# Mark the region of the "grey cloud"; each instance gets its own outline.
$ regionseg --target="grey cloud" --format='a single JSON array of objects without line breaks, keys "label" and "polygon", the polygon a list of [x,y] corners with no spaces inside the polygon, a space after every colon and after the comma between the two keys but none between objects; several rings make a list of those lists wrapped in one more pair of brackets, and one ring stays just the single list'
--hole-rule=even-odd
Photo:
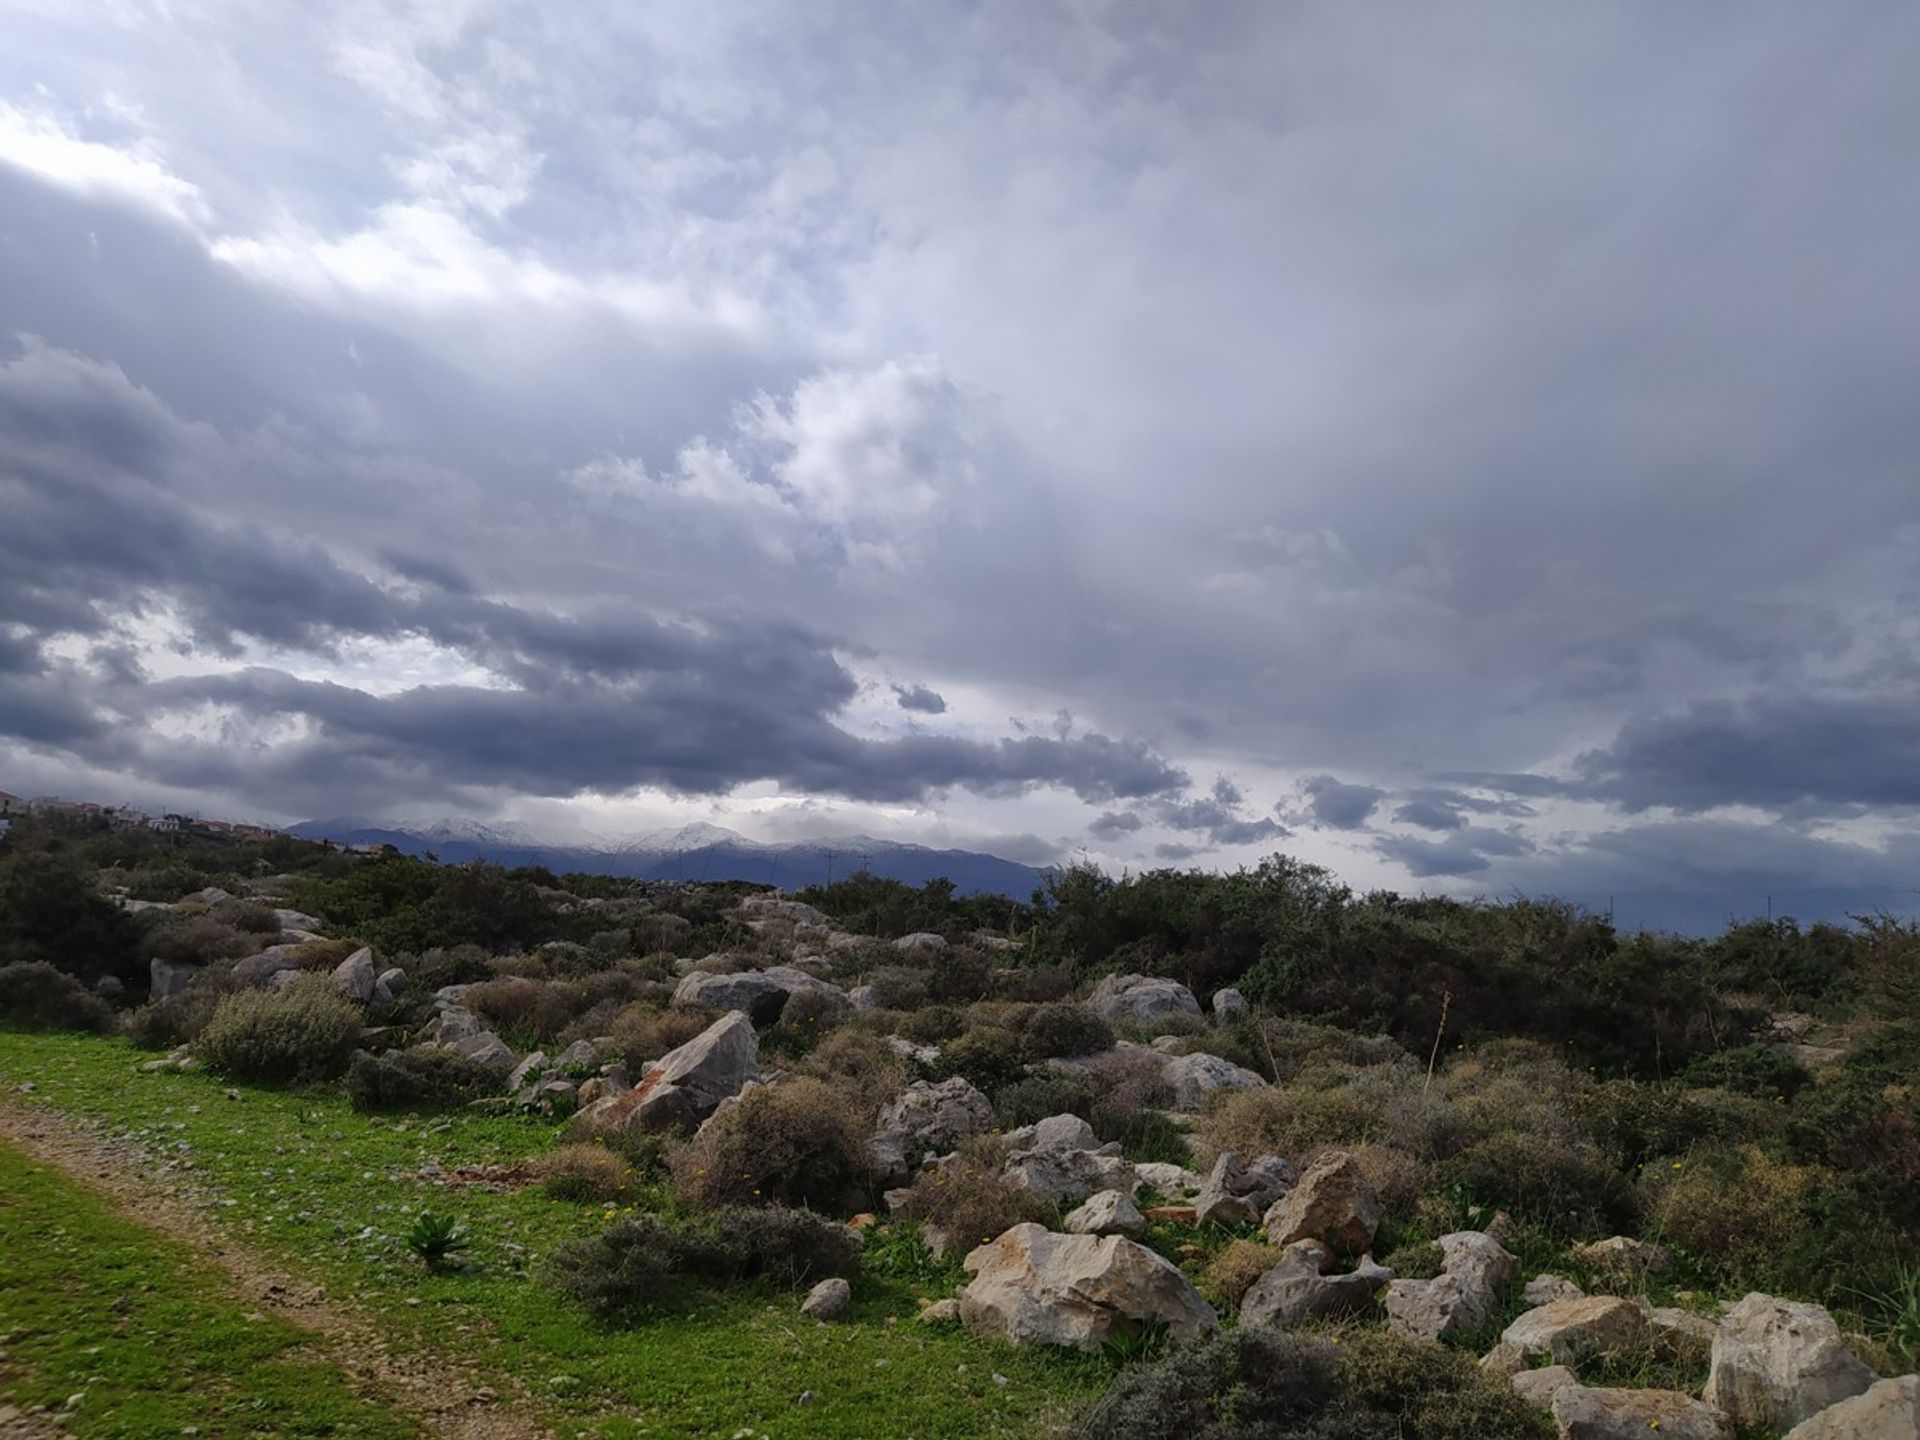
[{"label": "grey cloud", "polygon": [[1145,823],[1140,815],[1130,812],[1109,812],[1100,813],[1087,827],[1089,834],[1097,838],[1111,840],[1140,830]]},{"label": "grey cloud", "polygon": [[1516,832],[1465,825],[1438,842],[1398,835],[1381,836],[1373,843],[1377,853],[1404,866],[1415,877],[1461,876],[1488,872],[1495,857],[1523,856],[1534,848],[1533,842]]},{"label": "grey cloud", "polygon": [[1322,774],[1309,777],[1300,785],[1312,823],[1334,829],[1351,830],[1363,828],[1387,793],[1378,787],[1342,781],[1331,775]]},{"label": "grey cloud", "polygon": [[893,685],[892,689],[899,707],[905,710],[934,715],[943,714],[947,709],[947,703],[942,695],[925,685],[917,683],[909,686]]},{"label": "grey cloud", "polygon": [[1529,818],[1537,813],[1534,807],[1510,795],[1478,795],[1457,789],[1426,787],[1409,791],[1393,813],[1393,819],[1427,829],[1441,831],[1458,829],[1467,823],[1465,814],[1497,815],[1513,818]]},{"label": "grey cloud", "polygon": [[1410,800],[1396,807],[1393,813],[1394,820],[1431,830],[1441,831],[1461,829],[1467,822],[1459,809],[1434,800]]}]

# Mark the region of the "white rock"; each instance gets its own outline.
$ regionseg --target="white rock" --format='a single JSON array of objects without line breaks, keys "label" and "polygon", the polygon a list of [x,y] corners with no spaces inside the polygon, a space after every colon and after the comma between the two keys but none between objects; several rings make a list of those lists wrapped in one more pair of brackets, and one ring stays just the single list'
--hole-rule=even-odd
[{"label": "white rock", "polygon": [[958,1301],[962,1321],[972,1333],[1023,1344],[1052,1344],[1097,1351],[1111,1333],[1136,1334],[1148,1323],[1161,1323],[1176,1340],[1195,1340],[1213,1334],[1219,1326],[1215,1313],[1177,1267],[1147,1248],[1121,1236],[1058,1235],[1032,1223],[1018,1225],[968,1255],[963,1266],[973,1278]]},{"label": "white rock", "polygon": [[1618,1297],[1596,1296],[1556,1301],[1524,1312],[1509,1325],[1500,1338],[1525,1356],[1549,1355],[1556,1363],[1574,1365],[1585,1355],[1604,1354],[1644,1339],[1648,1329],[1645,1315],[1635,1303]]},{"label": "white rock", "polygon": [[596,1128],[614,1132],[692,1128],[757,1076],[757,1038],[750,1019],[738,1011],[720,1018],[694,1038],[652,1064],[638,1086],[599,1103],[593,1116]]},{"label": "white rock", "polygon": [[1198,1022],[1204,1018],[1198,1002],[1187,987],[1174,980],[1130,974],[1105,976],[1097,983],[1087,1004],[1111,1023],[1128,1023],[1151,1031],[1173,1017]]},{"label": "white rock", "polygon": [[1663,1440],[1733,1440],[1734,1432],[1727,1416],[1717,1408],[1676,1391],[1589,1387],[1576,1384],[1559,1386],[1551,1398],[1551,1411],[1561,1440],[1647,1440],[1651,1435]]},{"label": "white rock", "polygon": [[1200,1110],[1212,1096],[1225,1090],[1265,1089],[1266,1081],[1258,1074],[1211,1054],[1196,1053],[1172,1058],[1164,1068],[1165,1078],[1173,1090],[1173,1109],[1190,1112]]},{"label": "white rock", "polygon": [[833,1277],[821,1281],[810,1289],[800,1306],[801,1313],[809,1318],[821,1321],[830,1321],[843,1317],[851,1306],[851,1287],[845,1278]]},{"label": "white rock", "polygon": [[1873,1371],[1846,1346],[1836,1323],[1823,1307],[1752,1293],[1727,1309],[1712,1347],[1711,1369],[1703,1396],[1728,1413],[1737,1425],[1784,1432],[1840,1401],[1865,1393],[1875,1382]]},{"label": "white rock", "polygon": [[375,967],[373,950],[369,947],[362,947],[334,968],[330,975],[331,982],[356,1004],[367,1005],[373,998],[378,982],[378,972]]},{"label": "white rock", "polygon": [[992,1106],[987,1097],[963,1077],[956,1076],[940,1082],[914,1081],[881,1114],[869,1147],[876,1171],[883,1183],[906,1179],[927,1157],[951,1152],[961,1141],[985,1133],[992,1125]]},{"label": "white rock", "polygon": [[1146,1226],[1145,1218],[1130,1196],[1118,1191],[1106,1190],[1097,1192],[1065,1217],[1063,1225],[1067,1232],[1075,1234],[1105,1235],[1118,1234],[1136,1237],[1144,1233]]},{"label": "white rock", "polygon": [[1788,1434],[1785,1440],[1920,1440],[1920,1377],[1910,1375],[1879,1381],[1860,1395],[1838,1402],[1796,1425]]},{"label": "white rock", "polygon": [[1225,988],[1215,992],[1212,998],[1212,1006],[1216,1024],[1223,1026],[1229,1026],[1246,1019],[1250,1012],[1249,1003],[1237,988]]},{"label": "white rock", "polygon": [[1353,1272],[1330,1273],[1335,1262],[1330,1249],[1318,1240],[1304,1239],[1285,1246],[1280,1260],[1257,1280],[1242,1299],[1239,1324],[1267,1324],[1282,1328],[1305,1321],[1342,1319],[1360,1313],[1393,1278],[1392,1271],[1375,1264],[1369,1256],[1362,1256]]}]

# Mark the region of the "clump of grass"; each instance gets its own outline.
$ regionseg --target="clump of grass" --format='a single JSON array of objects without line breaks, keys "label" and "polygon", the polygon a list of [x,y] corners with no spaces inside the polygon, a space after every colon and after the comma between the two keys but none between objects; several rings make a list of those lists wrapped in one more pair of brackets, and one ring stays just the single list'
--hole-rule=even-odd
[{"label": "clump of grass", "polygon": [[592,1143],[568,1143],[536,1161],[535,1169],[541,1175],[545,1191],[556,1198],[576,1202],[615,1202],[626,1197],[635,1182],[632,1167],[603,1145]]}]

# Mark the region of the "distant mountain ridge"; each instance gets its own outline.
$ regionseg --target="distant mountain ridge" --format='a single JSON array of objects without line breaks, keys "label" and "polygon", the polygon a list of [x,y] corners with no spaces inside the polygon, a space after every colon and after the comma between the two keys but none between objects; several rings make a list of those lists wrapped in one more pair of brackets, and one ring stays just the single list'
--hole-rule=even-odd
[{"label": "distant mountain ridge", "polygon": [[346,816],[306,821],[285,828],[290,835],[345,844],[391,845],[404,853],[452,862],[483,859],[510,866],[541,864],[559,873],[574,871],[653,880],[743,880],[792,889],[850,875],[863,866],[874,875],[917,886],[941,877],[951,880],[959,894],[997,894],[1025,900],[1046,881],[1046,871],[982,852],[928,847],[861,836],[779,843],[756,842],[735,832],[703,822],[626,837],[601,837],[585,831],[544,835],[524,825],[451,819],[413,821]]}]

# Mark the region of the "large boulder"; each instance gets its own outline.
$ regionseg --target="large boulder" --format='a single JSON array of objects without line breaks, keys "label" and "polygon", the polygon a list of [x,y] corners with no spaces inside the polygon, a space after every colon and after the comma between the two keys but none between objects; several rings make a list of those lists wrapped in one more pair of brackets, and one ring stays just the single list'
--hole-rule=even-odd
[{"label": "large boulder", "polygon": [[1649,1331],[1645,1314],[1637,1304],[1618,1297],[1596,1296],[1555,1301],[1526,1311],[1511,1322],[1502,1335],[1502,1342],[1524,1357],[1549,1356],[1554,1363],[1574,1365],[1584,1356],[1605,1354],[1643,1340]]},{"label": "large boulder", "polygon": [[515,1052],[491,1031],[483,1030],[449,1044],[447,1048],[462,1056],[503,1083],[516,1068],[519,1062]]},{"label": "large boulder", "polygon": [[296,946],[275,946],[237,961],[231,969],[231,979],[238,986],[264,987],[273,975],[283,970],[301,969],[300,960],[292,953]]},{"label": "large boulder", "polygon": [[1009,1153],[1046,1150],[1051,1151],[1096,1150],[1100,1143],[1090,1124],[1082,1117],[1068,1113],[1046,1117],[1030,1125],[1006,1132],[1004,1140]]},{"label": "large boulder", "polygon": [[905,1180],[926,1158],[951,1151],[962,1141],[992,1128],[992,1104],[985,1095],[964,1078],[956,1076],[940,1082],[914,1081],[883,1111],[869,1146],[878,1176],[887,1184]]},{"label": "large boulder", "polygon": [[1212,1096],[1221,1091],[1264,1088],[1267,1082],[1258,1074],[1212,1054],[1196,1053],[1172,1058],[1163,1068],[1163,1075],[1173,1092],[1172,1109],[1184,1112],[1199,1111]]},{"label": "large boulder", "polygon": [[1127,1023],[1149,1031],[1161,1028],[1168,1022],[1201,1022],[1205,1018],[1197,1000],[1187,987],[1174,980],[1130,974],[1106,976],[1097,983],[1087,1004],[1111,1023]]},{"label": "large boulder", "polygon": [[1288,1194],[1269,1208],[1262,1223],[1270,1241],[1283,1247],[1305,1237],[1323,1241],[1336,1255],[1356,1256],[1370,1250],[1378,1226],[1379,1210],[1377,1195],[1354,1156],[1345,1151],[1330,1151],[1308,1168]]},{"label": "large boulder", "polygon": [[1785,1440],[1920,1440],[1920,1376],[1910,1375],[1880,1381],[1859,1395],[1833,1404],[1792,1428]]},{"label": "large boulder", "polygon": [[1703,1395],[1744,1427],[1784,1432],[1833,1405],[1866,1392],[1875,1382],[1874,1372],[1847,1347],[1832,1316],[1821,1306],[1752,1293],[1727,1309],[1712,1346],[1711,1369]]},{"label": "large boulder", "polygon": [[374,951],[369,947],[362,947],[333,969],[330,976],[331,982],[356,1004],[366,1005],[373,1000],[378,985],[379,973],[374,961]]},{"label": "large boulder", "polygon": [[723,974],[695,971],[686,975],[676,987],[670,1003],[677,1007],[696,1007],[745,1013],[757,1024],[764,1026],[774,1023],[786,1005],[790,990],[779,979],[759,970]]},{"label": "large boulder", "polygon": [[1558,1386],[1551,1395],[1551,1410],[1560,1440],[1691,1440],[1733,1440],[1735,1432],[1726,1415],[1713,1406],[1679,1392],[1648,1389],[1590,1387],[1576,1384]]},{"label": "large boulder", "polygon": [[1137,1237],[1146,1231],[1146,1219],[1132,1199],[1120,1191],[1107,1190],[1096,1193],[1063,1219],[1063,1227],[1068,1233],[1099,1235],[1118,1234]]},{"label": "large boulder", "polygon": [[892,942],[892,948],[900,954],[911,957],[929,959],[944,953],[949,947],[945,938],[937,933],[927,932],[915,932],[900,937]]},{"label": "large boulder", "polygon": [[1391,1329],[1413,1338],[1436,1341],[1480,1330],[1493,1321],[1503,1292],[1518,1273],[1518,1260],[1493,1238],[1481,1232],[1457,1232],[1441,1237],[1438,1243],[1443,1255],[1443,1273],[1429,1279],[1393,1280],[1385,1302]]},{"label": "large boulder", "polygon": [[1178,1268],[1151,1250],[1122,1236],[1058,1235],[1035,1223],[1018,1224],[965,1257],[964,1268],[973,1278],[959,1298],[960,1319],[971,1333],[1021,1344],[1052,1344],[1096,1352],[1111,1334],[1136,1335],[1149,1325],[1162,1325],[1178,1341],[1208,1337],[1218,1329],[1217,1315]]},{"label": "large boulder", "polygon": [[600,1102],[592,1118],[594,1128],[610,1133],[691,1129],[710,1115],[722,1101],[736,1094],[757,1075],[758,1045],[752,1021],[736,1010],[720,1018],[700,1034],[652,1064],[640,1082],[631,1089]]},{"label": "large boulder", "polygon": [[1239,1324],[1266,1324],[1282,1328],[1309,1320],[1329,1320],[1349,1317],[1362,1311],[1393,1278],[1392,1271],[1377,1265],[1365,1255],[1351,1273],[1332,1273],[1335,1262],[1332,1252],[1321,1241],[1299,1240],[1287,1246],[1278,1262],[1260,1277],[1242,1299]]}]

